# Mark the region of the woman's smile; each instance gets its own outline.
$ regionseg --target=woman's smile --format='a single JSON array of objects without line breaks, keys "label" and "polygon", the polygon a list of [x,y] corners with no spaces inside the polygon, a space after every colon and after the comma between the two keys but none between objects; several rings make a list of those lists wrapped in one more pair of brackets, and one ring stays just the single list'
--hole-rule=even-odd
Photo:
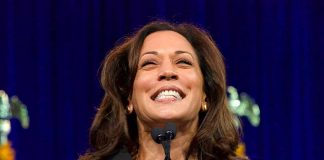
[{"label": "woman's smile", "polygon": [[185,94],[180,88],[172,86],[164,86],[157,90],[151,97],[152,100],[158,103],[171,103],[175,102],[180,101],[186,96]]}]

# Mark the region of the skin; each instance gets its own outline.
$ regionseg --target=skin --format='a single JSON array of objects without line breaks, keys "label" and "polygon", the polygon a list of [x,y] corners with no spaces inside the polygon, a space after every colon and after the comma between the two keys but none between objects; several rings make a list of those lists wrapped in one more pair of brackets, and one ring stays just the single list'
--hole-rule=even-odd
[{"label": "skin", "polygon": [[[175,122],[177,126],[177,135],[171,144],[171,159],[185,159],[185,155],[187,151],[192,138],[196,132],[198,124],[198,114],[206,96],[203,90],[203,78],[196,53],[190,43],[181,35],[172,31],[159,31],[148,35],[144,41],[141,51],[139,60],[138,69],[134,82],[132,96],[130,100],[130,107],[134,108],[137,115],[137,119],[140,145],[138,159],[144,160],[155,159],[164,159],[164,153],[162,145],[155,143],[151,137],[150,133],[152,127],[163,127],[166,122]],[[155,100],[155,96],[163,90],[177,90],[183,94],[180,100],[171,96],[160,100]]]}]

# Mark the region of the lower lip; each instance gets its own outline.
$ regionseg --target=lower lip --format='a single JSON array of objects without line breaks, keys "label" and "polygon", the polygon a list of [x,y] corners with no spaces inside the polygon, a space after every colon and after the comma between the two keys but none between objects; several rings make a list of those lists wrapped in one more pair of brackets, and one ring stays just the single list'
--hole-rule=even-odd
[{"label": "lower lip", "polygon": [[179,101],[181,101],[174,97],[171,98],[167,98],[155,100],[153,101],[160,103],[173,103]]}]

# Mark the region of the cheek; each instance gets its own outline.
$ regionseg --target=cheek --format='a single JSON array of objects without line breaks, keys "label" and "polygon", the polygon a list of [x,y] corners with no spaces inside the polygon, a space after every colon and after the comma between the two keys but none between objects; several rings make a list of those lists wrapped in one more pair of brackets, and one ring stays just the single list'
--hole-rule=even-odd
[{"label": "cheek", "polygon": [[133,87],[135,91],[135,89],[138,90],[144,90],[148,89],[151,85],[152,81],[153,83],[152,74],[151,75],[149,74],[144,74],[138,73],[135,78],[134,82],[134,86]]},{"label": "cheek", "polygon": [[182,74],[184,75],[184,83],[190,87],[190,88],[199,90],[203,90],[203,80],[201,72],[199,72],[195,71],[197,72],[186,73]]},{"label": "cheek", "polygon": [[138,73],[135,78],[133,86],[133,91],[132,96],[133,102],[140,103],[144,103],[142,102],[148,97],[144,95],[147,94],[154,85],[155,85],[154,80],[153,74],[139,73]]}]

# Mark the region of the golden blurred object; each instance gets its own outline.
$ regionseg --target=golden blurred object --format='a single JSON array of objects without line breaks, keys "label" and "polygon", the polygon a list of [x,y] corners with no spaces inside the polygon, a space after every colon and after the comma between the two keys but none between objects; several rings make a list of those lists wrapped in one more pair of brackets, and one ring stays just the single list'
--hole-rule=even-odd
[{"label": "golden blurred object", "polygon": [[237,156],[244,158],[247,158],[246,153],[246,148],[244,143],[240,143],[238,146],[238,147],[235,152]]},{"label": "golden blurred object", "polygon": [[15,152],[11,147],[11,146],[10,142],[8,142],[0,146],[0,160],[14,160],[15,156]]}]

